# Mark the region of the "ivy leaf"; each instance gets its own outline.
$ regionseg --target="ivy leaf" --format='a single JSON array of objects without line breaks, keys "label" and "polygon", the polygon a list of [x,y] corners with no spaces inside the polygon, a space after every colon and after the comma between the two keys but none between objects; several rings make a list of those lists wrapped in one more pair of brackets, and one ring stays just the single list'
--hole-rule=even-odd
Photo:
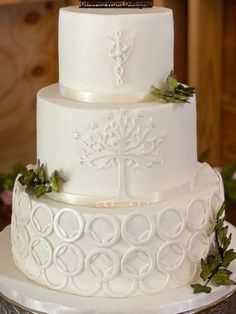
[{"label": "ivy leaf", "polygon": [[214,231],[218,231],[223,228],[224,224],[224,220],[222,219],[220,219],[216,224],[214,228]]},{"label": "ivy leaf", "polygon": [[42,183],[46,181],[46,176],[47,178],[46,171],[44,165],[45,164],[41,164],[41,166],[39,161],[38,160],[37,170],[36,168],[37,177],[38,181],[42,182]]},{"label": "ivy leaf", "polygon": [[28,169],[27,167],[23,167],[21,171],[21,174],[19,178],[19,182],[24,186],[26,186],[26,192],[34,194],[36,194],[36,197],[39,197],[46,193],[49,193],[53,191],[58,192],[64,180],[62,179],[57,171],[56,172],[55,170],[48,180],[48,178],[46,168],[44,164],[40,164],[40,162],[38,159],[37,165],[35,169]]},{"label": "ivy leaf", "polygon": [[226,238],[224,243],[223,246],[223,251],[226,252],[231,242],[232,238],[232,234],[230,234],[228,238]]},{"label": "ivy leaf", "polygon": [[222,262],[222,266],[224,267],[228,267],[232,261],[236,259],[236,253],[233,249],[229,249],[231,250],[226,251]]},{"label": "ivy leaf", "polygon": [[153,86],[152,85],[151,91],[151,95],[152,95],[157,99],[162,102],[169,103],[169,102],[176,103],[180,103],[189,102],[189,97],[193,96],[194,92],[195,94],[195,89],[190,87],[186,87],[183,85],[179,84],[173,71],[171,71],[171,72],[167,79],[166,86],[162,88],[157,88]]},{"label": "ivy leaf", "polygon": [[223,204],[217,214],[217,218],[216,223],[214,227],[215,240],[215,244],[210,253],[205,260],[201,259],[201,270],[200,277],[205,281],[205,285],[198,284],[192,285],[195,294],[196,293],[204,292],[209,293],[212,289],[208,287],[208,283],[211,282],[216,285],[236,285],[236,282],[229,278],[232,272],[227,269],[231,262],[236,259],[236,253],[233,249],[227,250],[229,246],[231,241],[232,235],[227,236],[228,232],[228,226],[224,226],[225,212],[225,205]]},{"label": "ivy leaf", "polygon": [[35,175],[33,171],[34,170],[29,170],[25,167],[23,167],[21,171],[21,176],[19,177],[19,181],[22,185],[26,185],[27,187],[31,185],[33,185],[33,183],[35,179]]},{"label": "ivy leaf", "polygon": [[58,171],[54,171],[49,180],[50,184],[51,187],[53,191],[58,192],[60,188],[63,181],[63,180],[59,175]]},{"label": "ivy leaf", "polygon": [[46,193],[46,187],[43,185],[39,185],[36,189],[36,194],[37,198],[38,198],[44,194]]},{"label": "ivy leaf", "polygon": [[167,79],[167,84],[168,88],[170,91],[174,91],[177,88],[178,84],[176,77],[173,71],[171,71],[171,72]]},{"label": "ivy leaf", "polygon": [[210,289],[212,288],[208,286],[204,286],[200,284],[194,284],[190,286],[194,289],[193,290],[194,294],[201,293],[210,293],[212,289]]},{"label": "ivy leaf", "polygon": [[205,281],[207,280],[211,273],[211,272],[206,262],[202,259],[201,260],[201,268],[202,270],[200,274],[200,277]]},{"label": "ivy leaf", "polygon": [[236,283],[232,280],[230,278],[230,274],[231,276],[232,272],[226,269],[219,269],[214,275],[212,279],[215,285],[235,285]]},{"label": "ivy leaf", "polygon": [[206,264],[209,269],[210,273],[214,272],[217,267],[221,261],[220,257],[217,253],[216,255],[210,255],[208,256],[206,262],[207,260]]},{"label": "ivy leaf", "polygon": [[223,246],[228,242],[227,234],[228,230],[228,226],[226,226],[224,227],[219,230],[218,230],[217,234],[219,241],[222,247]]},{"label": "ivy leaf", "polygon": [[217,217],[216,217],[218,221],[223,215],[224,217],[225,211],[225,204],[224,202],[217,214]]}]

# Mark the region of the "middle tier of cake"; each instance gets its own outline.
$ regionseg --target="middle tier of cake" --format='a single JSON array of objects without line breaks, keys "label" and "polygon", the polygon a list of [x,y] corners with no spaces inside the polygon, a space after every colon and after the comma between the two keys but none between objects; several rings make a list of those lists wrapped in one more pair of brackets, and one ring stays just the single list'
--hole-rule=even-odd
[{"label": "middle tier of cake", "polygon": [[37,158],[47,166],[49,175],[55,170],[59,171],[65,181],[60,194],[53,194],[57,199],[73,204],[80,204],[92,206],[135,206],[154,203],[181,195],[190,191],[195,185],[197,173],[196,134],[196,118],[195,97],[191,98],[190,103],[176,104],[160,104],[153,102],[128,105],[102,105],[81,103],[60,96],[57,84],[42,89],[38,94],[37,123]]}]

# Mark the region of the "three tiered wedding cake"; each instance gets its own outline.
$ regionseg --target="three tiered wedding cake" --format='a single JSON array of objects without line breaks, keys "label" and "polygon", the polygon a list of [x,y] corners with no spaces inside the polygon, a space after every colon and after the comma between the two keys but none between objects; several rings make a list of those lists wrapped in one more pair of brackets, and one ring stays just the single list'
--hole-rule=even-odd
[{"label": "three tiered wedding cake", "polygon": [[197,163],[196,142],[196,105],[194,96],[184,103],[161,103],[157,100],[150,101],[150,86],[162,87],[173,68],[173,25],[172,10],[164,8],[91,8],[67,7],[60,10],[59,29],[59,83],[42,89],[38,94],[37,107],[37,158],[46,165],[50,175],[56,168],[65,181],[59,193],[54,192],[39,198],[27,193],[19,181],[15,183],[12,222],[12,250],[16,266],[29,278],[50,288],[83,296],[123,297],[158,293],[164,289],[172,289],[190,284],[199,278],[200,259],[206,257],[212,240],[210,235],[215,215],[224,200],[221,177],[206,164]]}]

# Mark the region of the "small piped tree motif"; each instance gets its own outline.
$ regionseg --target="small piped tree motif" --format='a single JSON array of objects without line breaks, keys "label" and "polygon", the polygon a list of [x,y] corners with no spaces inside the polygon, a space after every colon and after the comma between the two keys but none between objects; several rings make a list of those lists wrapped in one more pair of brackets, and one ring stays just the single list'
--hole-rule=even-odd
[{"label": "small piped tree motif", "polygon": [[145,170],[159,164],[163,164],[161,152],[161,144],[166,136],[166,132],[162,132],[156,137],[152,137],[150,133],[154,126],[152,122],[152,118],[146,120],[143,115],[136,114],[133,116],[129,115],[127,111],[122,110],[110,112],[104,116],[107,123],[104,128],[99,128],[98,124],[93,120],[92,125],[93,135],[84,139],[78,130],[73,130],[74,138],[80,146],[83,154],[80,158],[80,165],[88,164],[98,169],[116,168],[118,173],[116,195],[112,200],[104,200],[98,204],[105,206],[115,206],[121,204],[126,204],[130,206],[137,205],[144,203],[146,201],[134,199],[128,196],[126,185],[126,168],[131,168]]}]

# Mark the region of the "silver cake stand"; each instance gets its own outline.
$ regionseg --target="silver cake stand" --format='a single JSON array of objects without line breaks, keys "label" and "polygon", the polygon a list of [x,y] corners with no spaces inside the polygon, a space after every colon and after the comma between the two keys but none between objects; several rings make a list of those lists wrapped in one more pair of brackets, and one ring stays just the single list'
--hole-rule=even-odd
[{"label": "silver cake stand", "polygon": [[[191,288],[189,286],[162,293],[157,295],[142,296],[122,299],[94,297],[81,297],[63,293],[46,288],[29,280],[14,266],[12,258],[10,240],[10,225],[0,233],[0,248],[1,252],[0,267],[0,314],[43,314],[127,314],[170,314],[185,313],[192,314],[196,313],[207,314],[236,314],[236,286],[214,288],[210,295],[200,294],[194,295]],[[230,230],[233,235],[232,247],[236,247],[236,228],[229,224]],[[236,279],[236,262],[233,262],[231,269],[235,274],[233,279]]]}]

